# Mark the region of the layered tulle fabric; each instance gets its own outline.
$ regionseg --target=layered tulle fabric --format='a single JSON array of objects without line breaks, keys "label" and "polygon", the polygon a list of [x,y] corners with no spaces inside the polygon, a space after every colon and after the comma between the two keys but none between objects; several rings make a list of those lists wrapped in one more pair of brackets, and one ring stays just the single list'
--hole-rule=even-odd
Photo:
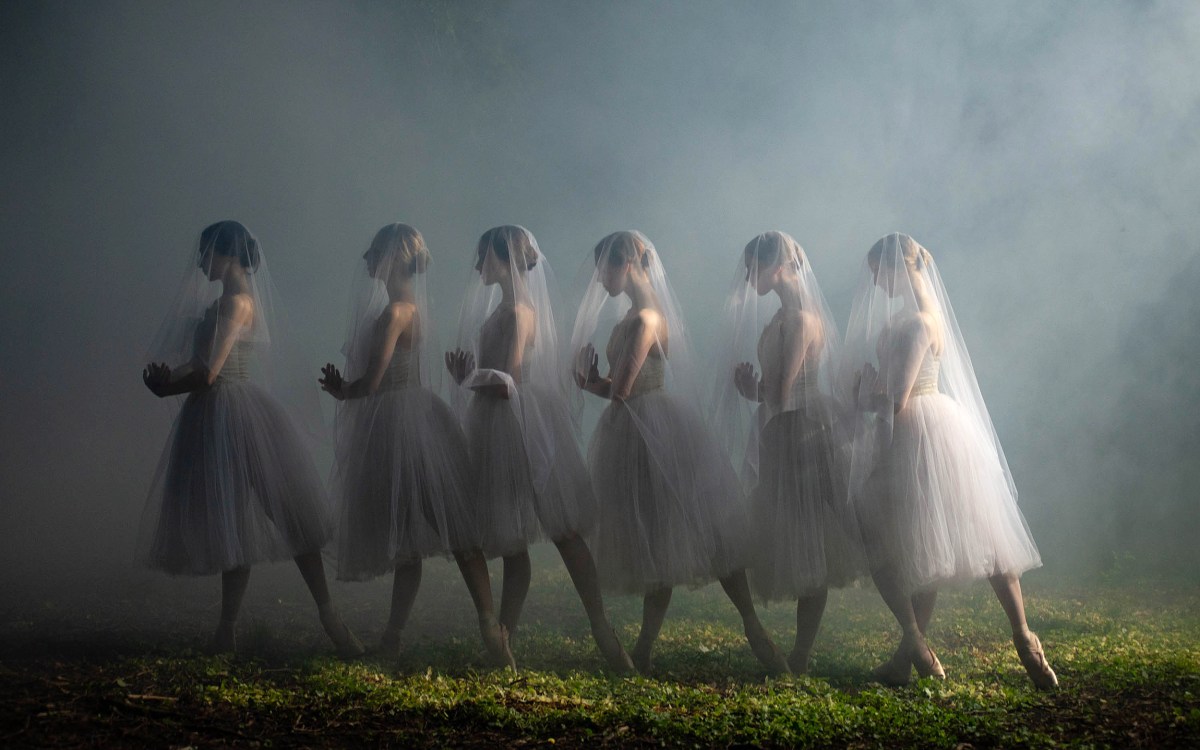
[{"label": "layered tulle fabric", "polygon": [[265,391],[249,381],[222,376],[212,388],[190,394],[180,410],[154,482],[142,520],[137,556],[139,564],[177,574],[212,574],[260,562],[282,560],[321,548],[331,534],[331,516],[323,485],[306,446],[285,410]]},{"label": "layered tulle fabric", "polygon": [[[687,330],[656,249],[642,233],[629,231],[613,233],[601,241],[594,252],[596,268],[577,315],[572,340],[577,379],[582,383],[606,382],[611,401],[600,416],[589,449],[589,467],[599,506],[595,553],[602,584],[611,591],[637,594],[682,584],[699,586],[746,567],[748,551],[748,518],[743,494],[732,465],[704,419]],[[634,310],[629,294],[610,292],[615,282],[639,286],[640,305]],[[599,378],[599,357],[593,353],[612,324],[605,350],[609,376]],[[654,338],[647,351],[643,345],[647,332]]]},{"label": "layered tulle fabric", "polygon": [[759,421],[766,420],[757,434],[758,479],[751,491],[750,506],[752,523],[751,562],[751,582],[755,595],[764,600],[791,600],[823,588],[845,586],[866,572],[866,562],[855,522],[849,517],[846,496],[849,455],[834,429],[831,408],[819,409],[814,406],[809,411],[786,411],[767,418],[768,408],[760,407]]},{"label": "layered tulle fabric", "polygon": [[694,405],[684,403],[660,388],[611,403],[600,417],[589,450],[589,466],[600,508],[595,553],[602,583],[610,591],[640,594],[664,587],[705,584],[745,567],[748,542],[745,509],[739,501],[739,485],[725,455],[713,440]]},{"label": "layered tulle fabric", "polygon": [[[538,541],[561,539],[572,534],[587,535],[595,524],[595,502],[587,470],[578,448],[569,415],[562,400],[536,386],[513,384],[514,398],[506,399],[475,393],[468,405],[465,425],[476,481],[474,507],[483,547],[489,557],[513,554]],[[527,434],[529,424],[537,426],[537,435]]]},{"label": "layered tulle fabric", "polygon": [[857,407],[856,434],[853,444],[850,488],[852,506],[859,520],[872,568],[886,570],[910,590],[926,589],[943,582],[976,579],[1002,573],[1017,574],[1040,565],[1040,556],[1017,504],[1016,489],[982,396],[947,294],[931,254],[907,235],[893,234],[882,238],[869,252],[860,277],[843,354],[842,393]]},{"label": "layered tulle fabric", "polygon": [[895,417],[890,445],[881,448],[879,458],[856,505],[872,567],[892,570],[911,591],[944,582],[967,581],[1004,573],[1018,574],[1041,565],[1040,556],[1026,523],[1015,502],[990,439],[955,400],[935,389],[937,361],[931,354],[922,367],[927,386],[911,397],[906,409]]},{"label": "layered tulle fabric", "polygon": [[[595,523],[595,501],[567,400],[569,372],[561,360],[551,302],[553,275],[531,232],[521,226],[507,225],[485,231],[475,251],[476,278],[464,300],[459,320],[458,347],[477,365],[454,392],[455,407],[462,412],[476,484],[472,498],[484,552],[490,557],[519,553],[534,542],[589,534]],[[527,323],[525,345],[516,356],[518,317]]]},{"label": "layered tulle fabric", "polygon": [[448,406],[429,389],[416,385],[386,388],[373,395],[344,404],[339,416],[339,440],[333,484],[339,501],[338,578],[345,580],[365,580],[390,571],[398,564],[475,548],[479,543],[470,501],[474,485],[467,446],[457,421]]},{"label": "layered tulle fabric", "polygon": [[754,237],[739,254],[725,308],[724,333],[714,400],[717,426],[728,450],[742,461],[742,481],[749,493],[753,539],[751,547],[751,583],[756,595],[764,600],[795,599],[825,587],[846,585],[867,569],[856,527],[847,509],[848,453],[835,406],[834,387],[840,337],[803,248],[788,234],[772,230]]}]

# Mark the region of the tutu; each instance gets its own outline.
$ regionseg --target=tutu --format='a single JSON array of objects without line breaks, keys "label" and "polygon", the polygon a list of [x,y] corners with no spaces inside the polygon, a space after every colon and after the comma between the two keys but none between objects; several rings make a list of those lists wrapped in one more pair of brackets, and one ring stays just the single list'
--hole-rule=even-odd
[{"label": "tutu", "polygon": [[940,583],[984,578],[1000,573],[1018,574],[1041,565],[1039,553],[1013,496],[993,444],[955,400],[937,390],[938,360],[931,355],[923,362],[917,386],[906,410],[894,419],[891,445],[882,451],[856,509],[873,569],[886,565],[894,569],[909,590],[920,590]]},{"label": "tutu", "polygon": [[397,563],[413,562],[430,556],[447,556],[479,546],[469,503],[473,485],[465,440],[450,408],[426,387],[393,385],[367,398],[345,402],[345,414],[339,414],[339,447],[333,482],[339,497],[338,578],[344,580],[365,580],[391,571]]},{"label": "tutu", "polygon": [[600,417],[589,451],[589,466],[599,505],[599,519],[595,550],[602,586],[621,593],[643,594],[664,587],[705,584],[745,567],[744,551],[748,544],[746,518],[738,483],[729,461],[709,434],[697,411],[651,383],[657,370],[661,387],[661,359],[648,358],[639,374],[634,396],[624,401],[612,401]]},{"label": "tutu", "polygon": [[848,523],[846,499],[848,455],[835,438],[828,409],[808,417],[802,411],[789,411],[767,418],[768,408],[759,408],[758,421],[767,420],[757,435],[758,481],[750,496],[753,543],[751,554],[751,584],[756,596],[765,601],[793,600],[828,586],[837,587],[848,585],[865,571],[865,562],[853,523]]},{"label": "tutu", "polygon": [[842,381],[846,402],[856,404],[861,415],[852,453],[850,496],[873,570],[887,570],[908,592],[931,588],[941,583],[1020,573],[1041,565],[1039,553],[1017,504],[1016,489],[981,393],[950,302],[931,254],[907,235],[891,234],[878,241],[868,254],[856,294],[847,337]]},{"label": "tutu", "polygon": [[283,560],[321,548],[330,536],[331,520],[323,485],[309,453],[284,408],[262,388],[236,376],[245,347],[238,343],[213,387],[189,394],[177,416],[170,441],[161,460],[142,520],[137,557],[138,563],[174,574],[212,574],[265,561]]},{"label": "tutu", "polygon": [[[516,398],[504,399],[482,394],[473,395],[467,408],[466,425],[472,465],[476,471],[475,512],[485,554],[490,557],[513,554],[524,550],[528,545],[546,539],[557,540],[572,534],[587,535],[594,526],[595,502],[585,464],[576,445],[574,431],[562,400],[538,387],[515,384]],[[526,429],[534,429],[538,434],[526,434]]]}]

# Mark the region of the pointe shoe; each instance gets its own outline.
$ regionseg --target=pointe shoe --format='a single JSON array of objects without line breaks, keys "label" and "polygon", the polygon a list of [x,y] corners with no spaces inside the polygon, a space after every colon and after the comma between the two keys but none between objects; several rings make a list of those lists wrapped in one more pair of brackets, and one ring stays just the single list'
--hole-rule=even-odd
[{"label": "pointe shoe", "polygon": [[233,653],[236,647],[235,626],[234,621],[228,621],[222,620],[211,638],[205,648],[205,652],[210,655],[216,655]]},{"label": "pointe shoe", "polygon": [[912,663],[920,677],[930,677],[941,680],[946,680],[946,673],[936,655],[923,641],[912,649]]},{"label": "pointe shoe", "polygon": [[763,629],[759,628],[747,628],[745,634],[752,651],[756,657],[772,676],[792,674],[788,661]]},{"label": "pointe shoe", "polygon": [[810,661],[810,652],[805,652],[793,651],[787,657],[787,663],[793,675],[804,675],[808,673]]},{"label": "pointe shoe", "polygon": [[609,669],[621,676],[630,676],[636,672],[634,663],[628,654],[624,649],[613,628],[609,626],[603,626],[598,629],[593,629],[593,636],[600,651]]},{"label": "pointe shoe", "polygon": [[632,664],[640,675],[649,675],[652,669],[652,660],[651,655],[652,645],[643,648],[639,642],[630,654]]},{"label": "pointe shoe", "polygon": [[377,652],[380,656],[390,659],[396,659],[400,657],[402,651],[401,642],[401,629],[386,628],[381,637]]},{"label": "pointe shoe", "polygon": [[327,635],[334,644],[339,656],[343,658],[351,658],[360,656],[365,653],[365,649],[359,640],[345,624],[337,610],[330,606],[319,608],[319,615],[321,623]]},{"label": "pointe shoe", "polygon": [[887,660],[872,670],[870,674],[872,680],[891,687],[902,687],[907,685],[911,679],[912,663],[907,650],[902,646]]},{"label": "pointe shoe", "polygon": [[483,642],[488,655],[489,663],[493,666],[501,668],[507,667],[516,671],[516,663],[510,648],[508,633],[506,628],[493,618],[481,618],[479,623]]},{"label": "pointe shoe", "polygon": [[1037,636],[1031,631],[1026,630],[1023,634],[1014,635],[1013,640],[1020,660],[1031,680],[1039,690],[1048,691],[1056,689],[1059,684],[1056,675],[1046,660],[1043,648]]}]

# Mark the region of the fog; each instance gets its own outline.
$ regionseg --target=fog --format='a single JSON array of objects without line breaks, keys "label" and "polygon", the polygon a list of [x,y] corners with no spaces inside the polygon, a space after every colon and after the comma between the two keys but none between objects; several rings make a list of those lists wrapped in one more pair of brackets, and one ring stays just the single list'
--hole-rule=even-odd
[{"label": "fog", "polygon": [[174,412],[140,382],[143,352],[166,311],[199,229],[218,219],[239,218],[258,236],[312,359],[314,386],[320,363],[338,357],[351,272],[378,227],[399,220],[420,228],[435,258],[428,281],[442,345],[449,344],[477,236],[496,223],[521,223],[535,233],[560,281],[559,326],[569,331],[590,247],[610,230],[639,228],[655,241],[701,350],[709,348],[736,255],[750,236],[770,228],[788,231],[803,244],[842,326],[862,258],[875,239],[891,230],[912,233],[936,257],[1048,570],[1091,570],[1147,555],[1196,577],[1198,558],[1175,555],[1200,528],[1195,491],[1197,432],[1179,416],[1200,405],[1200,357],[1185,331],[1200,329],[1194,294],[1200,238],[1200,6],[1190,2],[929,3],[429,2],[410,3],[10,2],[0,5],[0,237],[4,246],[0,283],[0,580],[130,563],[139,516]]}]

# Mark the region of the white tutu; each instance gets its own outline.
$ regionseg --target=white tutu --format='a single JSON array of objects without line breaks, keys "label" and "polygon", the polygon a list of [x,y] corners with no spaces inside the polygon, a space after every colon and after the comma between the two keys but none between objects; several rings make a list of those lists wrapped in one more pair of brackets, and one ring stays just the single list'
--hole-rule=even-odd
[{"label": "white tutu", "polygon": [[479,546],[471,510],[471,492],[474,486],[465,440],[450,408],[426,387],[401,387],[381,390],[369,397],[343,403],[344,414],[339,414],[339,443],[333,483],[338,497],[340,525],[338,533],[338,579],[365,580],[391,571],[396,564],[466,550]]},{"label": "white tutu", "polygon": [[[595,501],[585,464],[578,449],[570,419],[561,398],[536,386],[517,385],[518,395],[513,400],[478,394],[471,396],[464,424],[476,480],[474,509],[485,555],[492,557],[518,553],[531,544],[546,539],[557,540],[573,534],[587,535],[595,524]],[[523,424],[539,431],[538,435],[525,435]],[[527,446],[538,446],[536,451],[527,450]]]},{"label": "white tutu", "polygon": [[[992,441],[979,429],[956,400],[936,391],[935,384],[913,394],[906,409],[895,417],[891,444],[880,456],[856,509],[872,568],[887,567],[894,569],[908,590],[919,590],[944,582],[972,580],[1003,573],[1018,574],[1041,565],[1040,556],[1010,488]],[[931,356],[922,367],[922,381],[937,384],[936,361]]]},{"label": "white tutu", "polygon": [[[758,434],[759,473],[757,485],[750,495],[753,536],[751,555],[751,582],[755,595],[766,601],[793,600],[822,588],[846,586],[866,571],[865,559],[853,525],[847,518],[848,455],[835,439],[829,419],[815,418],[794,410],[771,416]],[[768,410],[760,406],[758,420],[765,420]]]},{"label": "white tutu", "polygon": [[182,406],[156,476],[143,516],[139,537],[137,557],[138,563],[174,574],[212,574],[264,561],[282,560],[320,549],[330,536],[331,522],[325,491],[311,457],[284,408],[263,389],[246,380],[221,377],[212,388],[191,393]]},{"label": "white tutu", "polygon": [[[736,477],[725,454],[717,446],[697,412],[660,388],[620,401],[612,401],[600,418],[589,451],[589,468],[600,507],[595,552],[602,583],[606,588],[623,593],[643,594],[662,587],[705,584],[745,567],[744,551],[747,547],[747,520]],[[647,359],[648,368],[657,360]],[[639,379],[648,373],[645,366]]]}]

